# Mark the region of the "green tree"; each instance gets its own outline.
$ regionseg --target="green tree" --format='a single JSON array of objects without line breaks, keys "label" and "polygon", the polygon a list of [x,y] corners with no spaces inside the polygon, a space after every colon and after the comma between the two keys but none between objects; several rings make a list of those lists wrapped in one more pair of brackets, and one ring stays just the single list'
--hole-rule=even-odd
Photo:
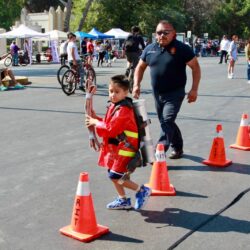
[{"label": "green tree", "polygon": [[[85,20],[82,26],[84,31],[89,31],[91,28],[96,27],[103,32],[113,27],[118,27],[124,30],[130,31],[131,26],[136,25],[140,26],[144,34],[149,35],[154,31],[156,25],[160,19],[167,19],[173,22],[181,31],[185,23],[185,16],[179,10],[179,1],[170,1],[160,0],[152,2],[151,0],[122,0],[118,1],[108,0],[95,0],[90,7]],[[73,15],[71,21],[71,30],[77,30],[80,20],[80,16],[82,16],[88,1],[85,0],[74,1]]]},{"label": "green tree", "polygon": [[20,15],[20,12],[23,6],[24,2],[23,0],[0,0],[0,8],[1,10],[0,15],[0,19],[1,27],[7,29],[5,30],[10,30],[10,28],[14,23],[15,20],[19,19]]},{"label": "green tree", "polygon": [[250,0],[225,0],[227,1],[222,1],[222,2],[218,7],[215,12],[213,21],[211,24],[211,32],[213,35],[218,34],[221,36],[222,34],[226,34],[231,35],[236,34],[245,38],[247,38],[250,34],[249,26],[250,14]]}]

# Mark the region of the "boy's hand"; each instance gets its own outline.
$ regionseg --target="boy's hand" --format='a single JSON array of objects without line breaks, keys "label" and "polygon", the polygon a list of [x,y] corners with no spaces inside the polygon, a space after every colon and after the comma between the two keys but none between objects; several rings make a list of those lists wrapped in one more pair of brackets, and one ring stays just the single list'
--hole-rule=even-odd
[{"label": "boy's hand", "polygon": [[97,124],[98,120],[93,118],[90,116],[86,114],[85,121],[85,123],[86,127],[95,126]]}]

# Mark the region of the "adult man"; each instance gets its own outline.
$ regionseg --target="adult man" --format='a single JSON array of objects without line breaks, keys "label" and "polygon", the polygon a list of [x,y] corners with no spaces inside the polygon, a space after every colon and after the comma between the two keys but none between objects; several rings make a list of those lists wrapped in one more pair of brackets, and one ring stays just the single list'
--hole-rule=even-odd
[{"label": "adult man", "polygon": [[67,49],[68,61],[70,65],[76,67],[79,73],[80,77],[80,84],[79,89],[82,89],[80,90],[85,91],[84,84],[84,70],[83,68],[81,59],[78,53],[78,49],[76,43],[76,36],[75,34],[70,32],[68,35],[68,44]]},{"label": "adult man", "polygon": [[17,46],[15,41],[12,41],[12,42],[10,46],[10,52],[12,56],[12,66],[18,66],[18,55],[19,47]]},{"label": "adult man", "polygon": [[225,63],[227,63],[227,55],[230,43],[229,40],[228,40],[226,35],[224,35],[223,38],[220,43],[220,52],[221,52],[219,64],[221,64],[223,61],[223,56],[224,58]]},{"label": "adult man", "polygon": [[81,42],[81,54],[84,55],[87,53],[87,39],[88,38],[84,37]]},{"label": "adult man", "polygon": [[[131,64],[135,69],[139,61],[141,52],[145,47],[144,41],[141,35],[140,34],[140,28],[137,26],[133,26],[131,29],[131,33],[127,38],[124,43],[123,48],[123,50],[126,56],[128,63],[127,67],[129,68]],[[128,77],[129,72],[127,68],[126,74]],[[141,49],[140,47],[141,45]]]},{"label": "adult man", "polygon": [[62,43],[61,43],[59,48],[60,58],[61,65],[64,65],[66,63],[67,57],[67,49],[68,41],[62,41]]},{"label": "adult man", "polygon": [[12,70],[11,70],[7,68],[0,68],[0,91],[4,91],[8,89],[8,87],[3,86],[2,81],[6,76],[9,76],[12,81],[14,85],[13,88],[16,89],[24,89],[24,86],[20,84],[17,82],[13,73]]},{"label": "adult man", "polygon": [[187,95],[188,102],[191,103],[196,101],[198,93],[198,89],[200,78],[200,66],[191,48],[176,39],[176,32],[173,25],[164,20],[159,22],[156,29],[156,34],[157,42],[149,45],[144,50],[135,72],[133,92],[132,93],[134,98],[139,98],[140,92],[140,85],[145,70],[149,65],[151,73],[151,83],[157,112],[161,127],[161,134],[158,142],[164,144],[165,150],[166,152],[170,145],[173,149],[173,150],[169,157],[172,159],[177,159],[182,157],[183,153],[183,141],[181,133],[175,122],[175,120],[179,111],[185,95],[186,75],[186,64],[191,68],[193,81],[191,89]]},{"label": "adult man", "polygon": [[88,58],[88,64],[92,64],[93,57],[94,51],[93,39],[89,39],[89,41],[87,43],[87,54],[89,55]]}]

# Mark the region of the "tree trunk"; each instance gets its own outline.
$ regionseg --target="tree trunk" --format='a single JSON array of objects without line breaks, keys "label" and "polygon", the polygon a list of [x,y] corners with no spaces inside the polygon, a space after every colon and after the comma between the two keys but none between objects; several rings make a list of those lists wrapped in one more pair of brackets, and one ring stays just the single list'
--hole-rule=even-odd
[{"label": "tree trunk", "polygon": [[72,0],[68,0],[66,6],[67,9],[65,18],[64,23],[64,32],[68,32],[69,31],[70,21],[71,14],[72,8],[72,4],[73,6]]},{"label": "tree trunk", "polygon": [[78,31],[81,31],[83,27],[83,25],[85,21],[89,10],[93,1],[94,0],[88,0],[88,2],[87,2],[84,10],[82,14],[82,18],[81,19],[78,27]]}]

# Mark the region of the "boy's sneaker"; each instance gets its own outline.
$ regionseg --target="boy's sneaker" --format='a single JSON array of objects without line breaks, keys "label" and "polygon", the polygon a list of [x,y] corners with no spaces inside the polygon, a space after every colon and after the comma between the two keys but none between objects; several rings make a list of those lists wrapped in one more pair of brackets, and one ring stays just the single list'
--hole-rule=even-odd
[{"label": "boy's sneaker", "polygon": [[8,89],[8,88],[2,85],[0,87],[0,91],[4,91]]},{"label": "boy's sneaker", "polygon": [[134,208],[137,210],[142,209],[146,204],[150,195],[151,195],[152,190],[150,188],[143,186],[141,187],[142,191],[140,189],[140,191],[136,193],[135,198],[136,196],[136,200]]},{"label": "boy's sneaker", "polygon": [[24,86],[18,83],[14,86],[14,89],[24,89]]},{"label": "boy's sneaker", "polygon": [[108,204],[107,205],[107,209],[117,210],[126,209],[130,209],[131,207],[131,202],[130,198],[118,198],[120,197],[117,198],[112,202]]}]

